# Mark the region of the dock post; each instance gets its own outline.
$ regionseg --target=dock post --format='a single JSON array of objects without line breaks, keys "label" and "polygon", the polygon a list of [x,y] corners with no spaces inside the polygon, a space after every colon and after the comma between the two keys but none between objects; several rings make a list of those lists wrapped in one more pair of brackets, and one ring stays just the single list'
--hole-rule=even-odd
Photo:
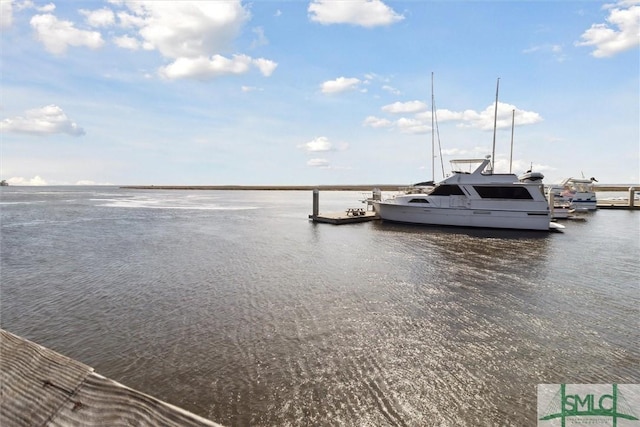
[{"label": "dock post", "polygon": [[317,188],[313,190],[313,209],[312,214],[313,218],[317,217],[319,214],[319,188],[318,190]]},{"label": "dock post", "polygon": [[628,205],[631,209],[632,208],[635,206],[635,191],[636,187],[632,187],[634,186],[628,188]]},{"label": "dock post", "polygon": [[[380,189],[378,188],[374,188],[372,191],[372,201],[381,201],[382,197],[382,193]],[[372,209],[375,213],[375,204],[371,203]]]}]

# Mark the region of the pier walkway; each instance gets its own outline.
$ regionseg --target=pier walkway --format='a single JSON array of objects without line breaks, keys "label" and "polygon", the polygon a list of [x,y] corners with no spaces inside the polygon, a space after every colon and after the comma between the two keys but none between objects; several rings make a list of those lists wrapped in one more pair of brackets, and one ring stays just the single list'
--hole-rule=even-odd
[{"label": "pier walkway", "polygon": [[122,425],[153,426],[220,427],[220,425],[125,386],[98,374],[90,367],[37,344],[0,329],[0,426],[5,427],[58,426],[107,426]]}]

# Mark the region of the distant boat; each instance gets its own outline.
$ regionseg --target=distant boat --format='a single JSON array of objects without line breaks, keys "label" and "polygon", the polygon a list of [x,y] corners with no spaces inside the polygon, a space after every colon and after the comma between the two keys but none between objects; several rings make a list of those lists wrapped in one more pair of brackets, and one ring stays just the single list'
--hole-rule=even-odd
[{"label": "distant boat", "polygon": [[557,202],[564,201],[569,202],[576,211],[588,211],[597,209],[597,198],[595,192],[593,183],[598,181],[594,178],[573,178],[571,177],[564,180],[558,185],[551,186],[550,190],[554,195]]},{"label": "distant boat", "polygon": [[7,186],[10,184],[5,180],[1,180],[0,182],[0,186]]},{"label": "distant boat", "polygon": [[[514,174],[496,174],[488,170],[491,155],[483,159],[472,159],[452,160],[453,171],[451,176],[438,183],[429,194],[401,194],[385,200],[373,201],[374,207],[380,218],[387,221],[419,224],[472,227],[532,230],[548,230],[563,227],[552,223],[549,205],[544,195],[542,183],[522,181]],[[472,167],[478,165],[472,172],[464,172],[458,166]]]}]

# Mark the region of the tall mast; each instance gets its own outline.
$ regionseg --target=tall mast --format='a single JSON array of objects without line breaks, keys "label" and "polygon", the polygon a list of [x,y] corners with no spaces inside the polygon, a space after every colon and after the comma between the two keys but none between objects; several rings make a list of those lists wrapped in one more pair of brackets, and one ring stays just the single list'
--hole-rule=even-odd
[{"label": "tall mast", "polygon": [[512,165],[513,149],[514,133],[515,113],[515,109],[513,109],[512,112],[512,124],[511,143],[510,160],[510,164],[509,173],[512,173]]},{"label": "tall mast", "polygon": [[431,78],[431,122],[432,132],[431,157],[432,163],[431,161],[432,171],[432,182],[435,182],[435,145],[434,134],[435,130],[434,125],[434,103],[435,105],[434,96],[434,74],[432,71]]},{"label": "tall mast", "polygon": [[492,166],[491,171],[493,175],[495,168],[495,154],[496,134],[497,122],[498,102],[499,82],[500,78],[497,79],[496,96],[495,106],[494,119],[494,123],[493,144],[491,162]]}]

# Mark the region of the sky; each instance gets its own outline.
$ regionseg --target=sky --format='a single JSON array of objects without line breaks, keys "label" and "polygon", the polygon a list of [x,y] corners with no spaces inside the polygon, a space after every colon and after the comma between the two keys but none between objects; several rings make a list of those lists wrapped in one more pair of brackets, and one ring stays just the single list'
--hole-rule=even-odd
[{"label": "sky", "polygon": [[432,179],[441,180],[450,170],[451,159],[486,157],[495,150],[495,171],[519,174],[531,168],[544,174],[546,183],[556,183],[567,177],[594,177],[602,184],[640,184],[640,0],[603,1],[339,0],[240,1],[98,0],[0,0],[0,177],[13,185],[268,185],[409,184]]}]

